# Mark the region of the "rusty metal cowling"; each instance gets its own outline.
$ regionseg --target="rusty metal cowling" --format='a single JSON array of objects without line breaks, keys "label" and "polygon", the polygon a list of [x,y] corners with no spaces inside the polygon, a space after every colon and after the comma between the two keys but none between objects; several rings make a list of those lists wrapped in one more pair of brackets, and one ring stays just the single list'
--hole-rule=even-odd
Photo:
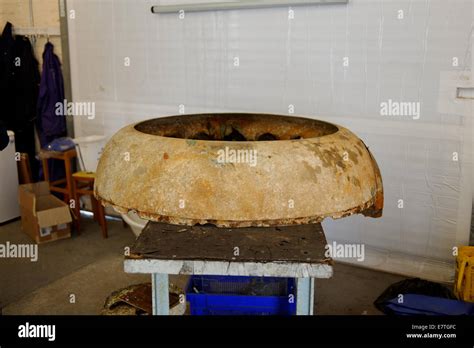
[{"label": "rusty metal cowling", "polygon": [[[171,116],[146,121],[124,127],[113,136],[105,147],[97,169],[94,191],[97,198],[123,213],[134,209],[143,219],[188,225],[211,223],[223,227],[270,226],[321,222],[326,217],[338,218],[358,213],[374,217],[381,216],[383,205],[382,179],[375,159],[362,141],[346,128],[329,123],[306,118],[261,114],[206,114]],[[223,153],[237,153],[254,153],[257,162],[221,161]]]}]

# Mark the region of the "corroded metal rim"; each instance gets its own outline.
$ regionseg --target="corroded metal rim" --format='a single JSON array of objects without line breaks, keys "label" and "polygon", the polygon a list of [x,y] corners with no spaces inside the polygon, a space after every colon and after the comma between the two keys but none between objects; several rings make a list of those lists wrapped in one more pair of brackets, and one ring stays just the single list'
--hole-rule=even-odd
[{"label": "corroded metal rim", "polygon": [[[105,204],[110,204],[123,214],[134,209],[141,218],[175,224],[193,225],[211,223],[221,227],[270,226],[321,222],[326,217],[339,218],[358,213],[373,217],[381,216],[383,205],[383,187],[379,169],[372,155],[363,142],[346,128],[329,123],[306,118],[261,114],[201,114],[176,116],[149,120],[125,127],[111,138],[103,152],[96,174],[95,195]],[[224,152],[244,155],[247,161],[236,162]],[[255,164],[250,159],[252,150],[255,155]]]}]

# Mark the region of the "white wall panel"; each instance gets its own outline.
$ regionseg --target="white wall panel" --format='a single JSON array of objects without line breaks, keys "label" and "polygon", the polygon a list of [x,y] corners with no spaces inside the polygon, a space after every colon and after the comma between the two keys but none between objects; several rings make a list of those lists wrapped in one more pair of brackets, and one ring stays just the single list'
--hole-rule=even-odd
[{"label": "white wall panel", "polygon": [[[365,263],[369,267],[416,275],[426,271],[433,278],[447,280],[452,276],[448,266],[439,272],[428,267],[452,260],[451,248],[458,243],[467,243],[472,197],[472,100],[455,99],[455,86],[472,86],[472,0],[414,0],[397,1],[367,0],[350,0],[347,5],[341,4],[294,7],[295,18],[288,21],[288,8],[280,8],[187,13],[183,21],[175,14],[153,15],[149,10],[157,1],[141,0],[68,0],[68,10],[75,10],[76,18],[69,21],[73,91],[74,100],[95,101],[97,117],[93,120],[76,117],[76,135],[104,134],[109,136],[126,124],[152,117],[177,114],[179,105],[185,105],[186,113],[214,111],[237,111],[287,113],[289,104],[295,105],[295,114],[322,119],[344,125],[360,136],[372,150],[380,166],[385,188],[385,211],[381,220],[357,216],[335,221],[326,221],[324,225],[331,240],[366,243],[369,254]],[[380,103],[389,100],[421,103],[421,117],[417,120],[407,117],[380,116]],[[451,156],[455,151],[459,153],[459,162],[454,162]],[[404,199],[404,209],[398,209],[398,199]],[[130,67],[124,66],[125,56],[130,58]],[[344,56],[349,58],[349,66],[343,66]],[[239,57],[239,67],[234,66],[234,57]],[[459,65],[453,67],[453,57],[457,57]],[[399,10],[403,10],[404,18],[398,19]]]}]

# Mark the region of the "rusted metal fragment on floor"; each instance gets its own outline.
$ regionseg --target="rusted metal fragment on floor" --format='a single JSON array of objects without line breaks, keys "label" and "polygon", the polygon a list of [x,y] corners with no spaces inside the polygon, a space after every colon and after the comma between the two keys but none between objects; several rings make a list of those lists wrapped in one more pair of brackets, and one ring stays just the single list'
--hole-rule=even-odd
[{"label": "rusted metal fragment on floor", "polygon": [[[152,290],[151,283],[140,283],[115,291],[107,298],[102,314],[107,315],[138,315],[143,314],[152,315]],[[179,294],[170,291],[169,296],[170,307],[173,307],[179,303]]]}]

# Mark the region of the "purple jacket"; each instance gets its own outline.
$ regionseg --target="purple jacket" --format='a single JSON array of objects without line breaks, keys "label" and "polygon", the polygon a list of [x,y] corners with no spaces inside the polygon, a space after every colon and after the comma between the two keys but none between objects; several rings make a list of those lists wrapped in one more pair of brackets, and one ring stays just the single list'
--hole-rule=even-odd
[{"label": "purple jacket", "polygon": [[43,147],[53,140],[66,134],[66,121],[64,115],[56,115],[56,103],[63,103],[64,99],[64,89],[63,78],[61,68],[61,64],[58,57],[54,52],[54,46],[49,42],[46,43],[43,55],[43,64],[37,108],[38,112],[37,125],[41,147]]}]

